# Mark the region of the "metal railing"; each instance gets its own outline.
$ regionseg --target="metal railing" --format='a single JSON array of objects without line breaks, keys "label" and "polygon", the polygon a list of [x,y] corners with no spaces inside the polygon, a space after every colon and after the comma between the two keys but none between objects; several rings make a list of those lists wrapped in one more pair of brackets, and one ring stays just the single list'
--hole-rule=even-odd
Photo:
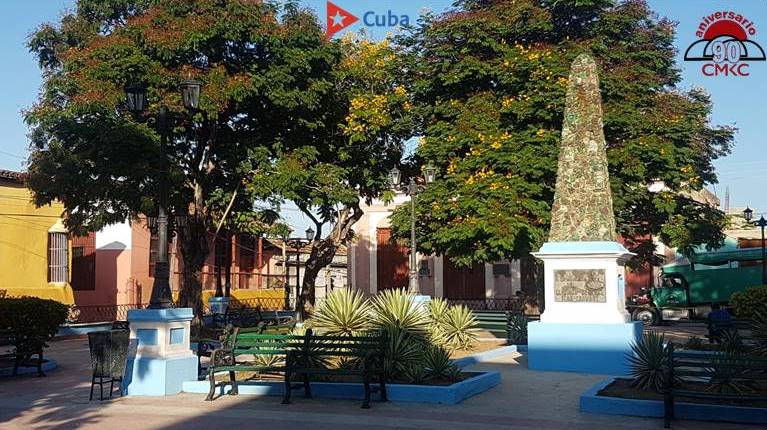
[{"label": "metal railing", "polygon": [[517,298],[507,298],[503,299],[489,298],[484,299],[446,299],[449,304],[454,305],[463,305],[472,310],[486,310],[509,311],[519,311],[522,307],[522,302]]}]

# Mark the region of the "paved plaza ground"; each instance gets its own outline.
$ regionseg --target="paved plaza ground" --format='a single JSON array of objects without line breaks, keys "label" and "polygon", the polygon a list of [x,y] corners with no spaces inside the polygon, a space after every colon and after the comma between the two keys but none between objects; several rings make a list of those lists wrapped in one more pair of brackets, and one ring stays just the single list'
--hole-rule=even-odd
[{"label": "paved plaza ground", "polygon": [[[457,405],[451,406],[408,403],[374,403],[372,409],[361,410],[359,401],[319,399],[308,400],[298,397],[292,405],[281,405],[279,397],[225,396],[213,402],[205,402],[203,394],[184,394],[162,398],[117,398],[111,401],[88,401],[89,367],[87,338],[53,341],[47,355],[59,362],[59,368],[44,378],[29,376],[0,379],[0,428],[5,429],[157,429],[171,430],[252,428],[273,430],[310,428],[314,430],[334,429],[432,429],[441,430],[464,429],[551,429],[564,430],[597,429],[643,429],[662,428],[662,420],[643,418],[581,414],[578,410],[578,396],[593,384],[601,380],[602,376],[552,372],[535,372],[527,370],[523,355],[510,354],[472,368],[499,370],[504,381],[497,387]],[[755,430],[760,427],[718,423],[681,421],[674,424],[675,429],[710,429]]]}]

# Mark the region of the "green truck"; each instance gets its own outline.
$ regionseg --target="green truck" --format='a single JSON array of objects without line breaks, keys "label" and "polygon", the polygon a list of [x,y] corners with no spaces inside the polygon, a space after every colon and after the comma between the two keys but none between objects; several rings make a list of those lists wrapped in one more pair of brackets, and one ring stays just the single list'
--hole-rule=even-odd
[{"label": "green truck", "polygon": [[693,319],[706,317],[713,303],[726,304],[733,293],[762,284],[762,248],[749,248],[739,250],[703,253],[695,254],[690,258],[690,264],[663,266],[660,278],[660,286],[645,290],[627,300],[627,308],[635,321],[641,321],[646,325],[653,325],[664,319],[676,320],[686,318]]}]

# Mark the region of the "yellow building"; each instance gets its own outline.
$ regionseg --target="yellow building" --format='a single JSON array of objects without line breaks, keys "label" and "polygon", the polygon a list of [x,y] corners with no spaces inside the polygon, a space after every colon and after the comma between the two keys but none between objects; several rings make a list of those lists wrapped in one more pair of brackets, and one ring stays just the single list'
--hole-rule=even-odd
[{"label": "yellow building", "polygon": [[71,254],[71,247],[67,231],[60,217],[64,209],[62,205],[58,203],[38,208],[32,202],[31,192],[24,186],[24,174],[0,169],[0,296],[33,296],[52,299],[69,304],[74,304],[74,296],[69,282]]}]

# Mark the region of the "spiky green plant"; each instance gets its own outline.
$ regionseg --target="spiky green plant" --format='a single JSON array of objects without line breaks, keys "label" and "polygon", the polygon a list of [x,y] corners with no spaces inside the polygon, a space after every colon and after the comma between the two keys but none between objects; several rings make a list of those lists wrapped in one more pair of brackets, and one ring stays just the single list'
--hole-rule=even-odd
[{"label": "spiky green plant", "polygon": [[332,291],[321,304],[311,320],[311,326],[315,329],[329,335],[351,336],[360,334],[371,329],[371,321],[370,317],[371,307],[368,301],[359,290],[343,288]]},{"label": "spiky green plant", "polygon": [[512,312],[509,316],[507,323],[508,323],[508,329],[509,343],[515,345],[526,345],[528,340],[528,318],[523,312]]},{"label": "spiky green plant", "polygon": [[738,331],[739,330],[732,328],[734,329],[726,329],[722,330],[719,337],[720,345],[721,350],[727,353],[737,353],[745,351],[745,346],[742,337]]},{"label": "spiky green plant", "polygon": [[450,306],[444,316],[444,320],[440,326],[442,332],[440,336],[437,345],[449,351],[462,350],[467,350],[472,348],[477,342],[477,336],[478,324],[473,314],[469,308],[463,305]]},{"label": "spiky green plant", "polygon": [[439,324],[444,322],[445,316],[450,306],[446,300],[442,298],[432,298],[427,305],[427,310],[429,319],[432,324]]},{"label": "spiky green plant", "polygon": [[752,322],[752,336],[754,343],[752,350],[753,355],[767,356],[767,305],[763,305],[756,310]]},{"label": "spiky green plant", "polygon": [[753,378],[750,374],[752,371],[750,366],[744,364],[739,352],[726,352],[722,355],[712,360],[712,366],[707,370],[711,375],[706,388],[707,391],[724,394],[744,394],[756,392],[757,387]]},{"label": "spiky green plant", "polygon": [[372,300],[372,325],[379,330],[388,330],[394,328],[405,331],[414,336],[419,337],[425,337],[427,333],[429,325],[429,318],[421,305],[415,302],[414,296],[401,289],[394,289],[381,292]]},{"label": "spiky green plant", "polygon": [[423,339],[413,335],[406,331],[393,327],[386,329],[387,340],[384,353],[384,370],[389,378],[395,378],[403,373],[408,366],[416,364],[421,364],[425,347],[425,343]]},{"label": "spiky green plant", "polygon": [[631,345],[633,354],[627,354],[627,358],[629,362],[630,374],[633,380],[632,385],[642,390],[660,392],[663,390],[665,374],[668,368],[667,357],[665,347],[665,339],[663,335],[656,332],[649,332],[644,334],[638,342]]},{"label": "spiky green plant", "polygon": [[413,363],[404,367],[401,373],[401,379],[410,384],[421,384],[426,381],[428,377],[427,370],[422,364],[418,363]]},{"label": "spiky green plant", "polygon": [[451,361],[449,352],[442,348],[434,346],[430,346],[424,352],[423,361],[428,377],[433,378],[447,378],[452,374],[453,368],[457,366]]},{"label": "spiky green plant", "polygon": [[683,345],[683,349],[696,350],[704,350],[704,346],[703,342],[701,338],[697,336],[693,336],[689,338],[688,338],[687,342]]}]

